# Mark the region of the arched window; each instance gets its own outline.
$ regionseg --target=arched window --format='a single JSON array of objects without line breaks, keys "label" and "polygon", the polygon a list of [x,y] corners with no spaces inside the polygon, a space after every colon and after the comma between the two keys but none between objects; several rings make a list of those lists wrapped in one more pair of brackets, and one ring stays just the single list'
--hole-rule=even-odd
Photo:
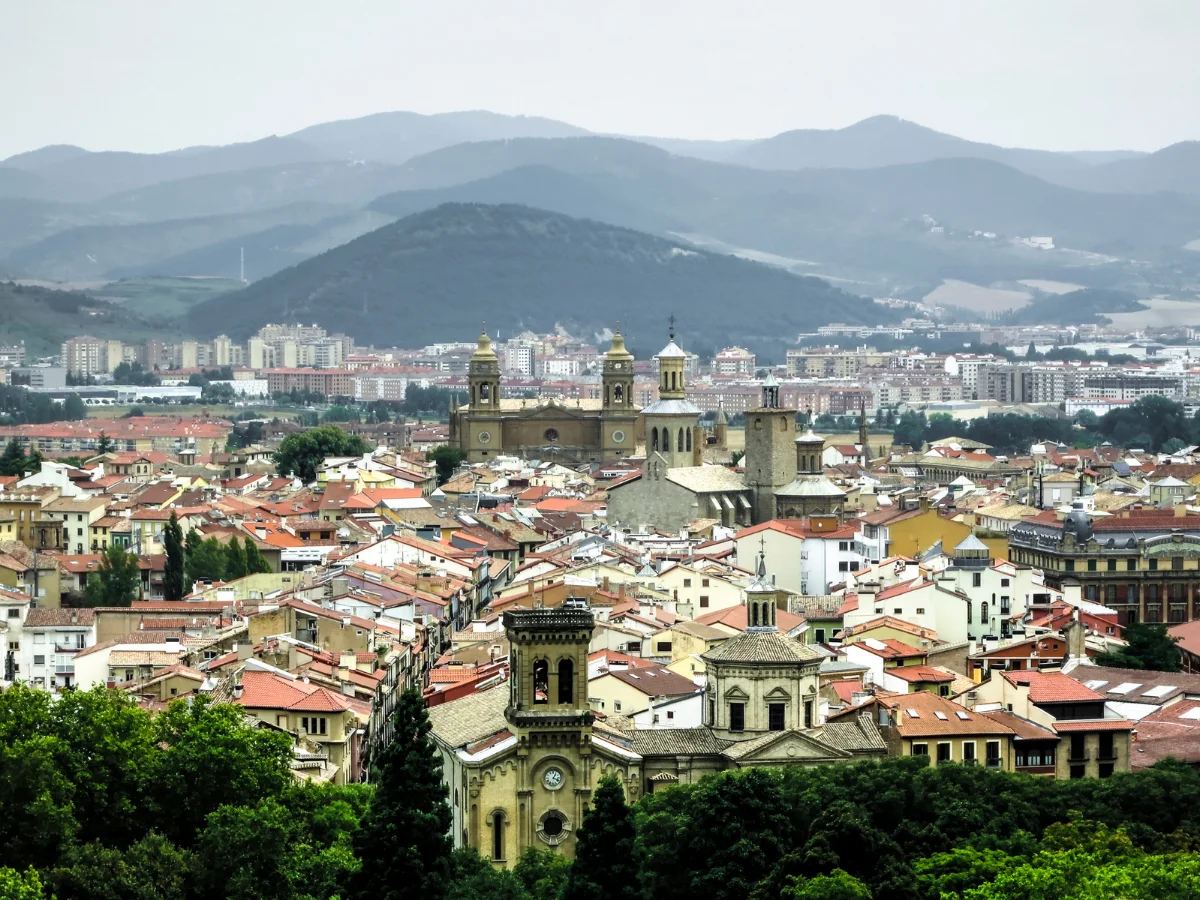
[{"label": "arched window", "polygon": [[666,452],[670,452],[670,429],[665,426],[662,430],[662,450]]},{"label": "arched window", "polygon": [[672,371],[670,376],[671,386],[671,390],[676,390],[676,372]]},{"label": "arched window", "polygon": [[483,383],[480,387],[479,391],[480,395],[480,402],[485,403],[489,402],[490,396],[490,389],[488,383]]},{"label": "arched window", "polygon": [[987,627],[989,623],[989,610],[988,603],[985,601],[980,604],[980,613],[981,625]]},{"label": "arched window", "polygon": [[623,401],[623,390],[622,385],[618,384],[613,388],[614,401],[619,404]]},{"label": "arched window", "polygon": [[533,678],[534,704],[544,704],[548,703],[548,680],[549,670],[548,661],[544,659],[539,659],[534,662],[533,669]]},{"label": "arched window", "polygon": [[659,433],[657,427],[652,429],[652,449],[656,451],[659,449]]},{"label": "arched window", "polygon": [[573,681],[573,665],[572,661],[563,659],[559,662],[558,671],[558,704],[574,704]]},{"label": "arched window", "polygon": [[684,451],[685,441],[684,429],[680,428],[678,433],[678,437],[676,447],[677,451]]},{"label": "arched window", "polygon": [[751,603],[752,626],[756,627],[759,625],[758,604],[756,603]]},{"label": "arched window", "polygon": [[688,451],[692,451],[692,430],[688,428],[687,433],[687,438],[686,442]]},{"label": "arched window", "polygon": [[604,392],[604,405],[606,406],[610,405],[610,390],[608,386],[606,386]]},{"label": "arched window", "polygon": [[504,860],[504,838],[505,816],[504,811],[496,810],[492,816],[492,856],[493,860],[498,861]]}]

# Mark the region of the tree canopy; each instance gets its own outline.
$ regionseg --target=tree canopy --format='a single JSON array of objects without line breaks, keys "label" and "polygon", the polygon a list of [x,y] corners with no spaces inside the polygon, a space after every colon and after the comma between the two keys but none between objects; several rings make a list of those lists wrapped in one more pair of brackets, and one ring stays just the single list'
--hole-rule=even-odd
[{"label": "tree canopy", "polygon": [[349,456],[361,456],[371,449],[361,436],[349,434],[334,425],[324,425],[291,435],[283,440],[275,454],[275,462],[279,472],[295,474],[307,483],[316,480],[316,469],[326,457]]}]

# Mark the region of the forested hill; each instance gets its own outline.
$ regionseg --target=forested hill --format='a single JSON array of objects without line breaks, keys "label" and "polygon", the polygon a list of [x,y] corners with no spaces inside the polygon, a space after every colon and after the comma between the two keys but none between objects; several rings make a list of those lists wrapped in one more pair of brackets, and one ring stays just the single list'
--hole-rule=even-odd
[{"label": "forested hill", "polygon": [[693,249],[685,244],[618,227],[518,205],[449,204],[407,217],[238,291],[193,307],[188,325],[197,334],[227,333],[242,340],[266,322],[299,320],[346,332],[362,343],[409,346],[466,337],[476,333],[481,321],[508,334],[526,328],[545,333],[559,324],[584,337],[620,323],[637,348],[656,350],[670,313],[680,318],[683,340],[712,347],[737,342],[779,357],[796,335],[831,321],[873,323],[894,319],[894,312],[830,286],[827,282],[728,256]]}]

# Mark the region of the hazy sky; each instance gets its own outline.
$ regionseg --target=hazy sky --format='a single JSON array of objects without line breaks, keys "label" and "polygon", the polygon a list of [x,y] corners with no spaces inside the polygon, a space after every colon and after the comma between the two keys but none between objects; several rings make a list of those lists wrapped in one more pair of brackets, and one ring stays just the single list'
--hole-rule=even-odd
[{"label": "hazy sky", "polygon": [[1022,0],[923,2],[919,0],[731,3],[727,0],[672,0],[415,2],[218,0],[199,2],[60,0],[4,0],[0,4],[0,157],[50,143],[146,151],[248,140],[329,120],[397,109],[431,112],[470,109],[549,116],[599,131],[701,138],[758,137],[797,127],[837,128],[873,114],[890,113],[975,140],[1051,149],[1155,148],[1200,136],[1200,2]]}]

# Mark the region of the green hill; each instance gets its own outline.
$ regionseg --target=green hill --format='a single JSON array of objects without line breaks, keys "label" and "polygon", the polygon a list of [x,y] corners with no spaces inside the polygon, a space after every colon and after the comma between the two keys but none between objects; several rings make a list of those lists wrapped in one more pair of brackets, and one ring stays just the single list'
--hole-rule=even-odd
[{"label": "green hill", "polygon": [[84,334],[133,342],[154,337],[170,340],[179,338],[179,333],[168,327],[151,324],[136,314],[117,305],[76,292],[55,290],[0,281],[0,343],[9,344],[25,342],[29,359],[58,353],[63,341],[70,337]]},{"label": "green hill", "polygon": [[268,321],[300,320],[347,332],[365,344],[413,346],[465,337],[485,321],[504,332],[527,328],[545,332],[560,324],[581,335],[597,334],[619,322],[638,347],[653,345],[671,312],[680,317],[683,337],[710,346],[736,341],[779,356],[795,335],[831,321],[874,322],[891,320],[893,313],[864,299],[847,294],[818,279],[796,277],[780,269],[689,248],[686,244],[596,222],[514,205],[449,204],[401,220],[238,291],[195,306],[185,319],[189,328],[202,335],[223,331],[241,340]]}]

